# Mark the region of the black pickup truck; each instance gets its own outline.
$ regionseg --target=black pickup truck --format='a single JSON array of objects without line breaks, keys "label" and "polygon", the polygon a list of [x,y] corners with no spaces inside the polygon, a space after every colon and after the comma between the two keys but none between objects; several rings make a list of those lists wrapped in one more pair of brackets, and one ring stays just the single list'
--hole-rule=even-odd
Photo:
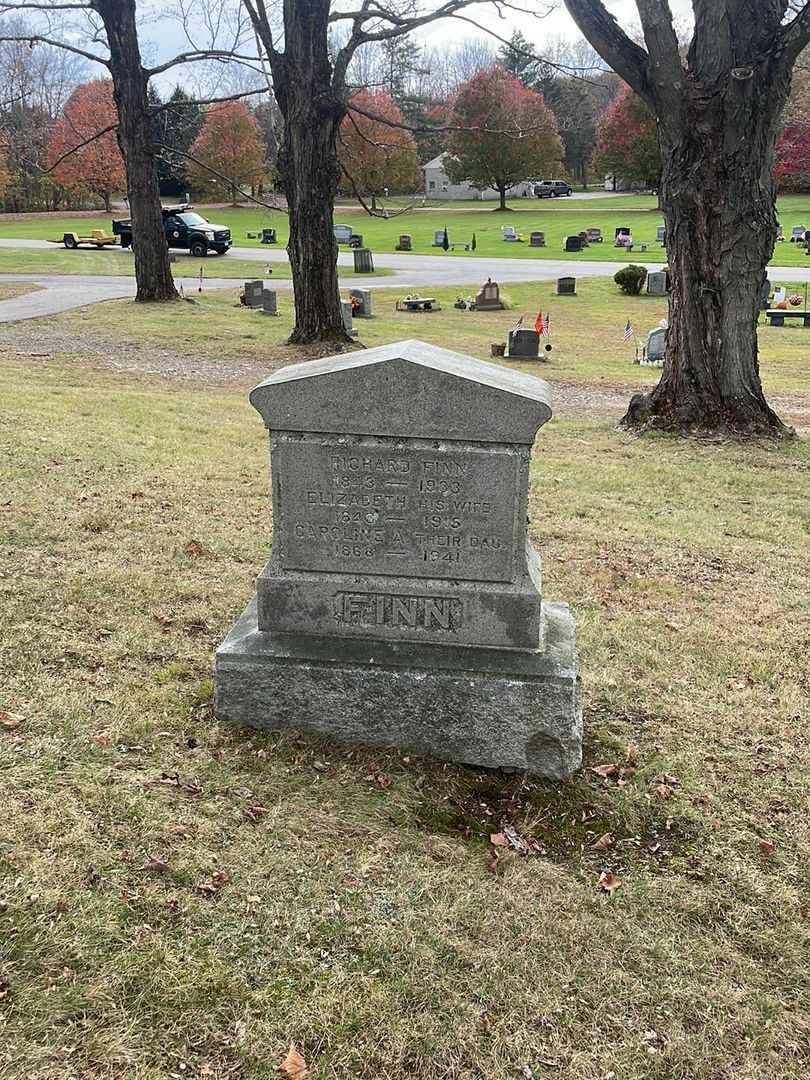
[{"label": "black pickup truck", "polygon": [[[193,257],[203,257],[212,252],[223,255],[228,251],[232,243],[230,230],[223,226],[210,223],[193,209],[189,204],[162,208],[163,220],[168,247],[188,250]],[[132,245],[132,223],[130,218],[112,221],[113,234],[119,236],[122,249]]]}]

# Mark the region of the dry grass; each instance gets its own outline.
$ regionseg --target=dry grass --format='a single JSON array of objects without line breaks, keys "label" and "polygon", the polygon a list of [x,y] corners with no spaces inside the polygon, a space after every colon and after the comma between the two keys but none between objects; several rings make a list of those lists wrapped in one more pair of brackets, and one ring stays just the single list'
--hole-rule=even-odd
[{"label": "dry grass", "polygon": [[0,283],[0,301],[11,299],[39,290],[39,286],[21,283]]},{"label": "dry grass", "polygon": [[[571,601],[577,618],[584,678],[587,764],[626,763],[629,744],[638,746],[637,771],[620,784],[587,771],[558,787],[391,754],[223,728],[209,713],[211,654],[249,595],[270,544],[264,431],[240,391],[202,392],[71,367],[6,360],[0,375],[0,779],[4,812],[0,832],[0,1076],[30,1080],[163,1080],[168,1077],[269,1080],[292,1040],[305,1053],[313,1078],[378,1080],[569,1077],[585,1080],[768,1080],[804,1077],[810,1043],[808,771],[810,452],[803,441],[775,448],[689,445],[666,439],[633,441],[600,424],[554,421],[541,432],[532,477],[532,536],[544,555],[547,596]],[[492,871],[487,837],[508,822],[545,852],[520,858],[503,850]],[[595,888],[602,869],[625,882],[611,897]],[[657,795],[662,771],[678,778],[668,799]],[[591,846],[606,831],[616,839],[604,852]]]}]

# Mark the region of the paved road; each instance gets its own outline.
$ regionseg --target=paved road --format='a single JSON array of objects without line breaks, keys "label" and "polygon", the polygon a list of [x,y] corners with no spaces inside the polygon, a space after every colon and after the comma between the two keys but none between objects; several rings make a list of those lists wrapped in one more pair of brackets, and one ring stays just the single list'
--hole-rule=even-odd
[{"label": "paved road", "polygon": [[[503,283],[553,280],[561,276],[601,277],[613,274],[619,263],[609,262],[469,256],[375,253],[375,266],[393,271],[391,275],[377,279],[346,278],[343,285],[356,284],[361,279],[366,287],[425,291],[429,287],[452,286],[478,286],[489,277]],[[0,323],[40,317],[111,299],[135,295],[135,280],[128,276],[60,274],[44,273],[0,273],[0,282],[29,282],[40,286],[40,290],[21,297],[0,301]],[[287,263],[285,250],[235,247],[231,249],[233,257],[264,264]],[[175,278],[194,290],[200,261],[179,252],[174,267]],[[810,266],[788,268],[771,266],[768,273],[772,281],[810,282]],[[0,239],[0,248],[54,249],[46,240]],[[206,276],[205,288],[238,288],[239,280]],[[339,267],[351,268],[354,263],[350,251],[339,254]],[[110,249],[110,254],[132,263],[132,252]],[[211,258],[205,261],[206,275],[216,274],[217,259]],[[274,288],[282,290],[291,288],[290,279],[275,279]],[[80,252],[64,252],[64,258],[82,260]],[[647,269],[660,269],[660,264],[649,263]]]}]

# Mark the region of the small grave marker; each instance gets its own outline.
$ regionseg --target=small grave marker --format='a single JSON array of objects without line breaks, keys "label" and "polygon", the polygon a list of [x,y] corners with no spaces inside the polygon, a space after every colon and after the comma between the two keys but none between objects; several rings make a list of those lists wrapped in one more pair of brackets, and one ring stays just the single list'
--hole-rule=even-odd
[{"label": "small grave marker", "polygon": [[499,288],[498,284],[490,279],[488,279],[478,292],[475,299],[475,306],[477,310],[488,311],[503,310],[503,303],[500,299]]},{"label": "small grave marker", "polygon": [[562,277],[557,279],[556,288],[556,295],[561,296],[570,295],[576,296],[576,277]]}]

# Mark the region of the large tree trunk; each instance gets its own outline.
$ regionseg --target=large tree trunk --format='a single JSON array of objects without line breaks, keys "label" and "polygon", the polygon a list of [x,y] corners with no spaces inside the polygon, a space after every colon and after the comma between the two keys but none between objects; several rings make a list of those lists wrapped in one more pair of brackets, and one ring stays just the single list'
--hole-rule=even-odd
[{"label": "large tree trunk", "polygon": [[104,23],[110,52],[110,65],[119,120],[117,136],[126,169],[129,205],[131,214],[137,301],[174,301],[178,296],[171,271],[162,216],[147,91],[148,79],[141,62],[135,16],[135,0],[94,0],[93,5]]},{"label": "large tree trunk", "polygon": [[291,267],[295,307],[295,325],[288,341],[295,344],[330,342],[338,344],[352,343],[343,326],[337,275],[337,247],[333,226],[333,205],[340,177],[336,144],[338,131],[346,106],[333,91],[331,66],[327,49],[330,0],[288,0],[285,4],[285,53],[272,58],[275,96],[284,120],[283,138],[278,160],[280,180],[287,199],[290,227],[288,253]]},{"label": "large tree trunk", "polygon": [[664,162],[660,198],[665,217],[671,288],[666,354],[662,378],[651,394],[634,396],[623,422],[626,426],[652,426],[668,429],[772,435],[787,431],[764,399],[758,364],[757,327],[760,295],[776,237],[775,196],[772,172],[778,110],[768,98],[782,87],[742,84],[733,78],[722,93],[693,84],[687,91],[687,105],[677,126],[663,118],[659,125]]}]

